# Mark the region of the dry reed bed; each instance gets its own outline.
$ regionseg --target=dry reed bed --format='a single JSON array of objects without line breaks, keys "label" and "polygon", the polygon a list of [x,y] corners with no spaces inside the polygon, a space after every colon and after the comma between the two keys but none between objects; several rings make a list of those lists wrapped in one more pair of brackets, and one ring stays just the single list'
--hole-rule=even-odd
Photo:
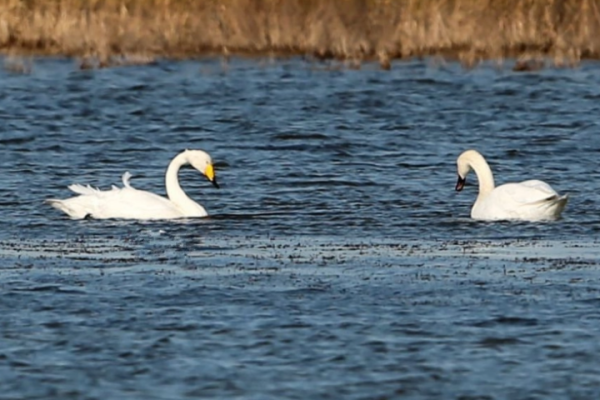
[{"label": "dry reed bed", "polygon": [[530,59],[552,58],[558,63],[575,63],[582,58],[600,58],[600,0],[251,0],[3,0],[0,5],[0,51],[6,54],[22,54],[65,55],[99,60],[100,64],[116,59],[148,61],[155,57],[195,57],[209,54],[290,55],[297,54],[357,61],[377,58],[383,67],[389,67],[389,59],[433,55],[456,57],[469,64],[485,59],[501,59],[507,57]]}]

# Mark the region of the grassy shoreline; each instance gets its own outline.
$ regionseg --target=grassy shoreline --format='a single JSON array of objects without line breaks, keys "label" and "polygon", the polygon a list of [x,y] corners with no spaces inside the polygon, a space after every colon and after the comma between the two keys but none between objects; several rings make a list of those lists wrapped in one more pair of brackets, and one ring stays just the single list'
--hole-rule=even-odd
[{"label": "grassy shoreline", "polygon": [[341,59],[359,63],[364,60],[378,60],[385,69],[393,59],[424,56],[439,56],[458,59],[467,64],[474,64],[482,60],[512,57],[525,60],[551,59],[557,64],[574,64],[585,58],[600,59],[600,0],[223,0],[4,0],[0,6],[0,52],[9,55],[59,55],[97,60],[100,65],[126,59],[142,62],[157,57],[190,58],[208,55],[241,55],[274,56],[304,55],[321,59]]}]

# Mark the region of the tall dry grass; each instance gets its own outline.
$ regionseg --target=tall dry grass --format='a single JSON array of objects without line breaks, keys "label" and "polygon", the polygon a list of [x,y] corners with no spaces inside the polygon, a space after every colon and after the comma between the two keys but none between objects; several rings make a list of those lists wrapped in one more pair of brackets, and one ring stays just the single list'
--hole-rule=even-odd
[{"label": "tall dry grass", "polygon": [[353,60],[378,59],[385,68],[393,58],[436,55],[459,58],[468,64],[491,58],[518,57],[528,59],[553,58],[558,62],[576,62],[583,58],[598,58],[600,54],[600,0],[171,0],[3,0],[0,4],[0,51],[11,54],[56,54],[81,57],[93,57],[101,61],[117,58],[150,59],[155,56],[178,57],[193,57],[212,53],[229,54],[283,55],[300,54],[324,58],[337,58]]}]

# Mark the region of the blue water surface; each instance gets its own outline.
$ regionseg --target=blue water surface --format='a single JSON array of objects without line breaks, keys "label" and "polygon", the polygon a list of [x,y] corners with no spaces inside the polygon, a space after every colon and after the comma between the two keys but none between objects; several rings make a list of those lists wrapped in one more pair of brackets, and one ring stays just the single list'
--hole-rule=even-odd
[{"label": "blue water surface", "polygon": [[[391,72],[366,63],[360,71],[295,59],[273,61],[233,59],[226,69],[218,58],[82,71],[71,59],[35,59],[29,75],[0,70],[0,399],[177,399],[181,398],[290,399],[391,399],[395,398],[494,399],[600,399],[600,247],[596,241],[600,226],[600,135],[600,64],[591,61],[573,69],[549,68],[533,72],[514,72],[507,66],[484,65],[468,71],[455,63],[409,61],[394,63]],[[180,181],[184,190],[210,212],[207,219],[144,222],[93,220],[76,221],[43,203],[46,198],[70,198],[69,184],[80,183],[108,189],[130,170],[134,187],[164,195],[164,172],[170,160],[185,148],[202,149],[212,154],[221,188],[216,190],[196,170],[181,170]],[[455,193],[457,155],[469,148],[476,148],[487,157],[498,183],[540,178],[571,198],[561,221],[543,223],[471,221],[469,214],[478,190],[474,174],[463,192]]]}]

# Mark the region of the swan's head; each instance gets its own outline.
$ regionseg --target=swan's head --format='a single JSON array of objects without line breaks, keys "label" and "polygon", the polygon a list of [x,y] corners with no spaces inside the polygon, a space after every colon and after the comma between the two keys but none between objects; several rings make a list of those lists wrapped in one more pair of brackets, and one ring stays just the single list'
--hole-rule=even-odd
[{"label": "swan's head", "polygon": [[455,189],[457,191],[461,191],[464,187],[466,183],[466,178],[468,174],[471,170],[473,164],[479,162],[483,157],[480,153],[475,150],[467,150],[460,155],[457,160],[457,164],[458,180]]},{"label": "swan's head", "polygon": [[217,188],[219,188],[217,181],[211,156],[207,153],[201,150],[187,150],[185,151],[187,158],[187,160],[192,167],[199,171]]}]

